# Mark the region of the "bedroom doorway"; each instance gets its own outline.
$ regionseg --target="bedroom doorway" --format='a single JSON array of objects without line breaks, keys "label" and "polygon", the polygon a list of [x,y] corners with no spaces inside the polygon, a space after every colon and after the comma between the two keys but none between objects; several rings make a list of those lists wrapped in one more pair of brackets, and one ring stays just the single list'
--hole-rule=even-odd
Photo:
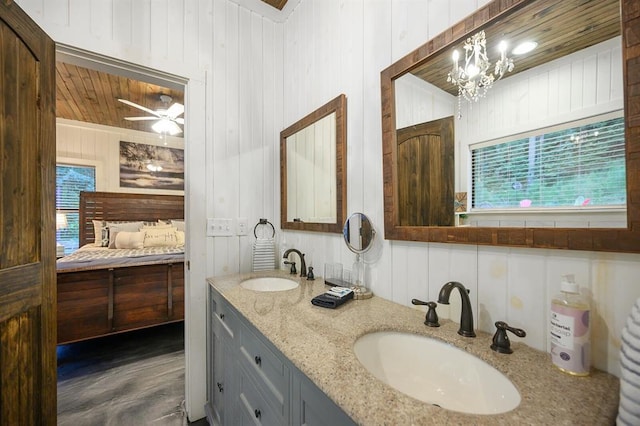
[{"label": "bedroom doorway", "polygon": [[[95,171],[95,190],[104,192],[137,193],[165,195],[184,195],[184,175],[185,127],[184,96],[188,80],[181,77],[59,44],[56,47],[56,99],[57,121],[56,163],[61,169],[90,168]],[[173,357],[171,369],[175,369],[176,361],[184,371],[184,322],[160,326],[94,339],[59,347],[60,358],[68,364],[58,366],[61,378],[68,381],[79,378],[68,370],[75,367],[68,359],[78,360],[78,351],[86,351],[88,361],[93,354],[86,348],[115,348],[118,343],[144,337],[151,357],[155,352],[153,345],[170,348],[173,354],[176,345],[181,346],[177,358]],[[78,238],[79,226],[77,196],[81,188],[69,179],[56,187],[56,218],[65,216],[56,227],[56,239]],[[162,152],[166,155],[176,156],[182,165],[181,188],[174,185],[180,184],[180,172],[144,159],[134,166],[143,169],[132,184],[123,162],[123,149],[131,148],[131,143],[135,152]],[[183,404],[181,409],[167,406],[168,414],[178,416],[185,413]],[[59,405],[65,403],[65,397],[74,398],[73,393],[59,398]],[[164,334],[164,339],[154,340],[154,334]],[[74,372],[80,374],[90,374],[78,367]],[[75,424],[72,416],[65,419],[68,424]],[[143,353],[142,358],[138,357],[136,363],[145,362]],[[99,416],[101,412],[90,409],[93,414]],[[123,367],[124,361],[117,363],[119,368]],[[170,180],[174,186],[163,184]],[[167,336],[172,338],[167,346]]]}]

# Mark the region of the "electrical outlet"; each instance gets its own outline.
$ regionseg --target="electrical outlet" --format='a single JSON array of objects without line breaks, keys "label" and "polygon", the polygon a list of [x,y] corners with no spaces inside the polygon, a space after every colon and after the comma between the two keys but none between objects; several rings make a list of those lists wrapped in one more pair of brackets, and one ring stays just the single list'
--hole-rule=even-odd
[{"label": "electrical outlet", "polygon": [[221,218],[207,218],[207,236],[234,236],[234,231],[232,227],[233,223],[233,219]]},{"label": "electrical outlet", "polygon": [[239,236],[243,236],[248,234],[248,219],[246,218],[238,218],[237,221],[237,235]]}]

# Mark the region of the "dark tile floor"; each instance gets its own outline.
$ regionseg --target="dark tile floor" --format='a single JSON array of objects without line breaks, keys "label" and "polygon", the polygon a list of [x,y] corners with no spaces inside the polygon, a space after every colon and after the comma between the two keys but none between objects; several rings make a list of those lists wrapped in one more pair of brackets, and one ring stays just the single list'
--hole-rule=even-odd
[{"label": "dark tile floor", "polygon": [[184,323],[176,323],[58,347],[58,425],[82,426],[87,425],[137,425],[180,426],[191,424],[202,426],[208,425],[204,419],[194,423],[188,423],[184,411]]}]

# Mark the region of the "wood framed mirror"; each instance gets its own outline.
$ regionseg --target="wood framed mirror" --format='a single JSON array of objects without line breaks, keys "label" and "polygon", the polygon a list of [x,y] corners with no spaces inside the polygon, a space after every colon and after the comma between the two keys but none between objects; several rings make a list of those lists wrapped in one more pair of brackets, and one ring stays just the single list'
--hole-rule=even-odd
[{"label": "wood framed mirror", "polygon": [[342,94],[285,129],[280,134],[281,219],[281,229],[341,233],[346,216],[347,179],[346,172],[346,96]]},{"label": "wood framed mirror", "polygon": [[[483,30],[490,32],[492,28],[499,27],[502,34],[512,31],[517,34],[525,25],[538,25],[541,32],[551,34],[554,25],[541,23],[537,19],[553,13],[555,9],[562,9],[562,24],[555,27],[570,27],[569,23],[584,13],[579,8],[605,3],[609,1],[512,0],[507,2],[495,0],[399,60],[381,72],[382,121],[385,239],[396,240],[525,247],[621,252],[640,252],[640,8],[634,0],[614,1],[613,7],[621,12],[617,32],[621,38],[622,76],[626,170],[626,227],[614,228],[530,227],[433,226],[401,225],[399,207],[397,129],[403,127],[397,123],[397,116],[403,107],[396,104],[397,81],[404,75],[434,72],[446,82],[448,72],[452,67],[452,52],[455,47],[460,48],[466,39]],[[575,30],[574,41],[599,29],[602,13],[597,11],[584,26]],[[522,70],[536,66],[529,64],[515,64]],[[558,48],[546,47],[542,51],[553,54]],[[505,29],[512,24],[516,24],[515,28]],[[452,214],[455,206],[450,206]]]}]

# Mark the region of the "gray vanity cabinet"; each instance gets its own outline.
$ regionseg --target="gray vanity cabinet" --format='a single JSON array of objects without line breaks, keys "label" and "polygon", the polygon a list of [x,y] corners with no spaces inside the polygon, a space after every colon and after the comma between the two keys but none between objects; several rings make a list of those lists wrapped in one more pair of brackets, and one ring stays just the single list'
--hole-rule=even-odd
[{"label": "gray vanity cabinet", "polygon": [[242,324],[239,344],[239,374],[240,410],[246,410],[264,425],[284,425],[289,424],[289,389],[290,371],[286,360],[273,345],[247,323]]},{"label": "gray vanity cabinet", "polygon": [[292,425],[316,426],[355,425],[352,419],[348,416],[313,383],[304,374],[300,373],[292,376]]},{"label": "gray vanity cabinet", "polygon": [[[216,290],[210,287],[208,316],[209,320],[207,367],[208,396],[206,408],[208,422],[213,425],[263,425],[267,426],[300,425],[356,425],[351,419],[284,356],[281,352],[238,312],[228,304]],[[222,383],[222,391],[218,389],[218,383]]]},{"label": "gray vanity cabinet", "polygon": [[237,316],[228,306],[216,292],[210,292],[208,311],[207,369],[209,373],[207,377],[207,399],[206,414],[210,425],[221,425],[230,424],[233,414],[234,395],[236,387],[234,369],[233,349],[235,345],[235,338],[238,333],[239,321]]}]

